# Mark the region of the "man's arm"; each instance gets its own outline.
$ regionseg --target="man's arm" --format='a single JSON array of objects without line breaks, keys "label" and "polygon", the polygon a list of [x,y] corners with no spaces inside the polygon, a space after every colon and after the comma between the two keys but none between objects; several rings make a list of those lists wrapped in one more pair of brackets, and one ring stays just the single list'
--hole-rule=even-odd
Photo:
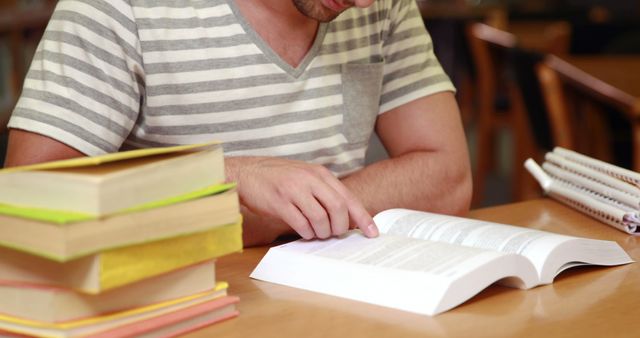
[{"label": "man's arm", "polygon": [[273,157],[226,157],[225,168],[228,180],[238,182],[238,191],[243,209],[244,246],[269,243],[281,235],[296,232],[305,239],[318,238],[326,238],[343,234],[351,227],[360,228],[367,237],[377,237],[378,231],[369,213],[355,195],[327,169],[323,166],[297,161]]},{"label": "man's arm", "polygon": [[399,207],[450,214],[462,214],[467,212],[470,204],[472,183],[469,159],[465,136],[456,102],[452,92],[443,92],[418,99],[387,112],[380,116],[376,125],[376,129],[381,140],[390,155],[390,159],[377,162],[343,179],[343,183],[360,199],[371,214],[393,207]]},{"label": "man's arm", "polygon": [[[465,214],[469,208],[472,187],[470,165],[465,136],[456,102],[452,93],[446,92],[422,98],[396,108],[380,116],[377,123],[377,131],[390,156],[390,159],[374,163],[351,175],[342,179],[343,183],[368,211],[372,215],[387,208],[399,207],[450,214]],[[271,242],[281,235],[293,233],[292,228],[279,218],[256,214],[251,210],[244,208],[244,235],[245,245],[265,244]],[[290,177],[284,184],[293,184],[296,180]],[[360,212],[360,219],[369,219]]]},{"label": "man's arm", "polygon": [[36,133],[15,129],[10,129],[9,134],[7,153],[5,161],[5,167],[19,166],[49,161],[80,157],[85,155],[77,150],[61,142],[45,136]]},{"label": "man's arm", "polygon": [[[376,236],[376,229],[368,229],[371,219],[366,209],[372,214],[391,207],[400,207],[454,214],[464,213],[468,210],[471,193],[471,178],[467,149],[456,103],[451,93],[441,93],[413,101],[382,115],[377,124],[377,131],[392,158],[371,165],[342,180],[343,185],[323,168],[300,162],[274,158],[226,158],[228,178],[238,182],[245,215],[245,240],[248,245],[266,243],[294,229],[304,237],[324,237],[343,233],[349,225],[360,227],[368,236]],[[61,143],[40,135],[12,129],[7,165],[21,165],[49,160],[82,156],[80,152]]]}]

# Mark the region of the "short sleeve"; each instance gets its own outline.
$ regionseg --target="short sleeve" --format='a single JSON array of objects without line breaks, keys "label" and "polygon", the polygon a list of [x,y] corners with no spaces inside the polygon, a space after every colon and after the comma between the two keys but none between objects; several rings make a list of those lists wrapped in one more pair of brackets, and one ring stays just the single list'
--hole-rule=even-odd
[{"label": "short sleeve", "polygon": [[425,27],[420,13],[414,0],[392,1],[392,8],[388,13],[389,17],[383,44],[383,56],[385,60],[384,74],[380,107],[380,114],[419,98],[443,91],[455,91],[453,84],[443,70],[434,53],[432,40]]},{"label": "short sleeve", "polygon": [[23,91],[10,120],[9,127],[33,132],[50,137],[68,145],[88,155],[96,155],[117,151],[130,133],[138,117],[144,90],[144,76],[140,44],[131,6],[126,0],[60,0],[55,10],[36,52],[25,80]]}]

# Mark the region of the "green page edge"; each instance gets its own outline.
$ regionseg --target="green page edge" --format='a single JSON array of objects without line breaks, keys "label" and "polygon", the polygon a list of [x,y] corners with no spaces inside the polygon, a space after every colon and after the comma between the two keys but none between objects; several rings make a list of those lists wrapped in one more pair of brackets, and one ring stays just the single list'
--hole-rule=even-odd
[{"label": "green page edge", "polygon": [[[17,217],[53,223],[61,225],[77,222],[99,219],[100,216],[89,214],[68,211],[39,208],[34,208],[4,204],[0,204],[0,214]],[[221,193],[236,187],[236,183],[223,183],[206,187],[192,192],[164,199],[147,203],[137,206],[115,213],[114,215],[141,211],[165,206],[191,200],[210,195]]]}]

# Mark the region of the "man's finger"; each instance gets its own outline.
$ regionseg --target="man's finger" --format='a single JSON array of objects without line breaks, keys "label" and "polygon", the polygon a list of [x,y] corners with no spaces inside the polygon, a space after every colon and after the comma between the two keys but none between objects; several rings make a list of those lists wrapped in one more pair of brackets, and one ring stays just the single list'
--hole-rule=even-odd
[{"label": "man's finger", "polygon": [[330,224],[331,234],[337,236],[341,235],[348,231],[349,225],[349,214],[346,200],[329,185],[325,185],[323,189],[318,187],[313,191],[314,195],[318,201],[324,208],[328,215]]},{"label": "man's finger", "polygon": [[335,190],[346,200],[349,217],[351,224],[358,228],[368,237],[377,237],[379,233],[378,229],[369,213],[358,199],[336,178],[332,176],[333,180],[327,180],[327,183]]},{"label": "man's finger", "polygon": [[292,204],[287,203],[287,206],[282,208],[280,216],[282,220],[297,232],[302,238],[307,239],[311,239],[315,237],[315,233],[306,217],[303,214],[297,207]]},{"label": "man's finger", "polygon": [[324,208],[312,194],[300,196],[295,204],[307,220],[314,232],[316,237],[323,239],[331,236],[331,227],[329,217],[327,212]]}]

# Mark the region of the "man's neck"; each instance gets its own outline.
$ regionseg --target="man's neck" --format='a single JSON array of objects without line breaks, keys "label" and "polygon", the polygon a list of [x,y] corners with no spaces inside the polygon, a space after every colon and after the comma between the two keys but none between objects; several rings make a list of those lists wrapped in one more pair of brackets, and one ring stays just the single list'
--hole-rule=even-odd
[{"label": "man's neck", "polygon": [[319,22],[304,15],[297,9],[291,0],[234,0],[245,18],[253,28],[272,49],[275,52],[286,62],[292,66],[296,67],[303,59],[313,44],[319,26]]}]

